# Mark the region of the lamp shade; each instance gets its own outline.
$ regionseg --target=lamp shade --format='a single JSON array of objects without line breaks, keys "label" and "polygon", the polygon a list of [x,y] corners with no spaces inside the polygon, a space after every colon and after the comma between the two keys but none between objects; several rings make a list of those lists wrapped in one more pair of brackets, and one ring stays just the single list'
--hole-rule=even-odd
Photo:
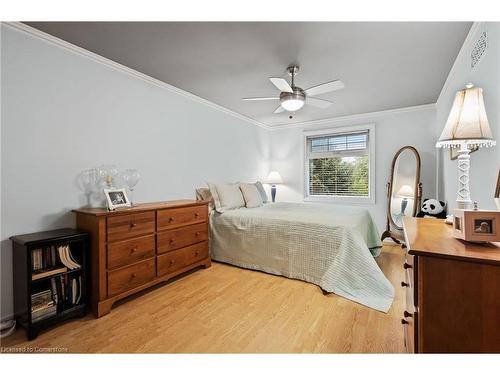
[{"label": "lamp shade", "polygon": [[414,192],[413,188],[409,185],[404,185],[397,191],[396,196],[402,198],[413,198],[414,196]]},{"label": "lamp shade", "polygon": [[481,147],[485,146],[487,147],[495,145],[490,128],[485,109],[482,89],[468,84],[466,89],[458,91],[456,94],[453,105],[448,117],[446,124],[438,141],[435,147],[456,147],[465,142],[469,145],[475,145]]},{"label": "lamp shade", "polygon": [[280,175],[277,171],[271,171],[265,180],[266,183],[273,184],[279,184],[283,183],[283,181]]}]

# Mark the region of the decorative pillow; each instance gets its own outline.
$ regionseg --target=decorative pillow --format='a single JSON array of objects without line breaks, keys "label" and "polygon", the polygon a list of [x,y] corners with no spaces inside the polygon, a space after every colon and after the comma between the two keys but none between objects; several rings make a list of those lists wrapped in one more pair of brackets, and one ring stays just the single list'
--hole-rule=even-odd
[{"label": "decorative pillow", "polygon": [[214,208],[214,200],[209,188],[197,188],[196,191],[196,199],[199,200],[209,201],[209,209],[211,212]]},{"label": "decorative pillow", "polygon": [[260,193],[256,185],[257,184],[253,184],[243,183],[239,185],[245,201],[246,208],[252,208],[262,206],[263,204],[262,198]]},{"label": "decorative pillow", "polygon": [[261,182],[259,181],[258,180],[255,184],[261,196],[261,198],[263,203],[267,203],[269,201],[268,198],[267,194]]},{"label": "decorative pillow", "polygon": [[217,184],[207,183],[214,200],[215,210],[220,213],[222,213],[226,210],[236,209],[245,206],[245,202],[238,183],[230,184]]}]

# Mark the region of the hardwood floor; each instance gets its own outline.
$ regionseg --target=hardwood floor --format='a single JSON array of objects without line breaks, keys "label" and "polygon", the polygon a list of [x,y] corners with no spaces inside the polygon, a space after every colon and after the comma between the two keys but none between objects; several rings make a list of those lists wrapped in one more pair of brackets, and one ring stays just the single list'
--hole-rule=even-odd
[{"label": "hardwood floor", "polygon": [[122,353],[126,352],[177,353],[336,353],[355,352],[395,353],[404,352],[403,331],[400,321],[404,305],[404,293],[399,284],[403,278],[403,250],[397,246],[384,246],[381,256],[377,260],[384,273],[395,286],[396,298],[388,314],[381,313],[332,294],[324,295],[319,287],[304,282],[242,269],[215,262],[211,268],[195,272],[173,281],[166,287],[159,287],[127,300],[114,308],[111,313],[99,319],[90,315],[80,320],[71,321],[40,334],[38,338],[30,342],[26,341],[24,330],[20,330],[0,343],[5,352],[5,347],[19,347],[58,348],[62,351],[81,353]]}]

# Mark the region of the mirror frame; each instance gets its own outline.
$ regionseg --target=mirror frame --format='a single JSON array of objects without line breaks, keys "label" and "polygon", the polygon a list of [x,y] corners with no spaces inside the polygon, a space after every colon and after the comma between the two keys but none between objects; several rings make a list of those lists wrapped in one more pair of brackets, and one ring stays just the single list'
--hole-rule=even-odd
[{"label": "mirror frame", "polygon": [[381,241],[388,237],[398,244],[405,241],[404,240],[403,228],[397,225],[394,221],[391,214],[391,204],[392,188],[394,181],[394,176],[396,163],[400,155],[405,151],[409,150],[415,155],[416,161],[416,171],[414,191],[415,192],[413,212],[411,216],[415,217],[421,204],[422,186],[420,179],[421,160],[418,151],[412,146],[404,146],[397,151],[392,160],[390,176],[390,180],[387,184],[387,195],[388,199],[387,208],[387,220],[386,229],[381,237]]}]

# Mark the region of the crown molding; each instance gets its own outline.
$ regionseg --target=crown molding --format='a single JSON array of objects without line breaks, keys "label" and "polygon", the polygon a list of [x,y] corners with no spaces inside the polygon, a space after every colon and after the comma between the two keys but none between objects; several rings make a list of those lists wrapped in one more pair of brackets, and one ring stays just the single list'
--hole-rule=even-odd
[{"label": "crown molding", "polygon": [[239,119],[249,124],[255,125],[264,129],[269,130],[269,126],[260,122],[193,94],[166,83],[150,76],[125,66],[121,64],[56,37],[42,31],[20,22],[2,22],[1,24],[9,28],[26,34],[62,48],[68,51],[79,55],[123,73],[158,87],[175,93],[193,101],[207,106],[211,108]]},{"label": "crown molding", "polygon": [[315,126],[328,124],[332,124],[345,121],[356,120],[370,119],[374,117],[385,116],[387,115],[404,113],[432,109],[436,109],[436,103],[430,103],[432,104],[419,105],[386,110],[380,111],[363,113],[350,115],[339,117],[334,117],[317,120],[306,121],[288,124],[269,126],[270,130],[277,130]]},{"label": "crown molding", "polygon": [[472,46],[475,41],[474,37],[478,30],[483,26],[484,22],[474,22],[471,27],[462,45],[452,66],[450,70],[436,102],[436,104],[440,103],[441,99],[443,98],[444,94],[448,89],[448,87],[455,73],[456,67],[464,54],[471,50]]}]

